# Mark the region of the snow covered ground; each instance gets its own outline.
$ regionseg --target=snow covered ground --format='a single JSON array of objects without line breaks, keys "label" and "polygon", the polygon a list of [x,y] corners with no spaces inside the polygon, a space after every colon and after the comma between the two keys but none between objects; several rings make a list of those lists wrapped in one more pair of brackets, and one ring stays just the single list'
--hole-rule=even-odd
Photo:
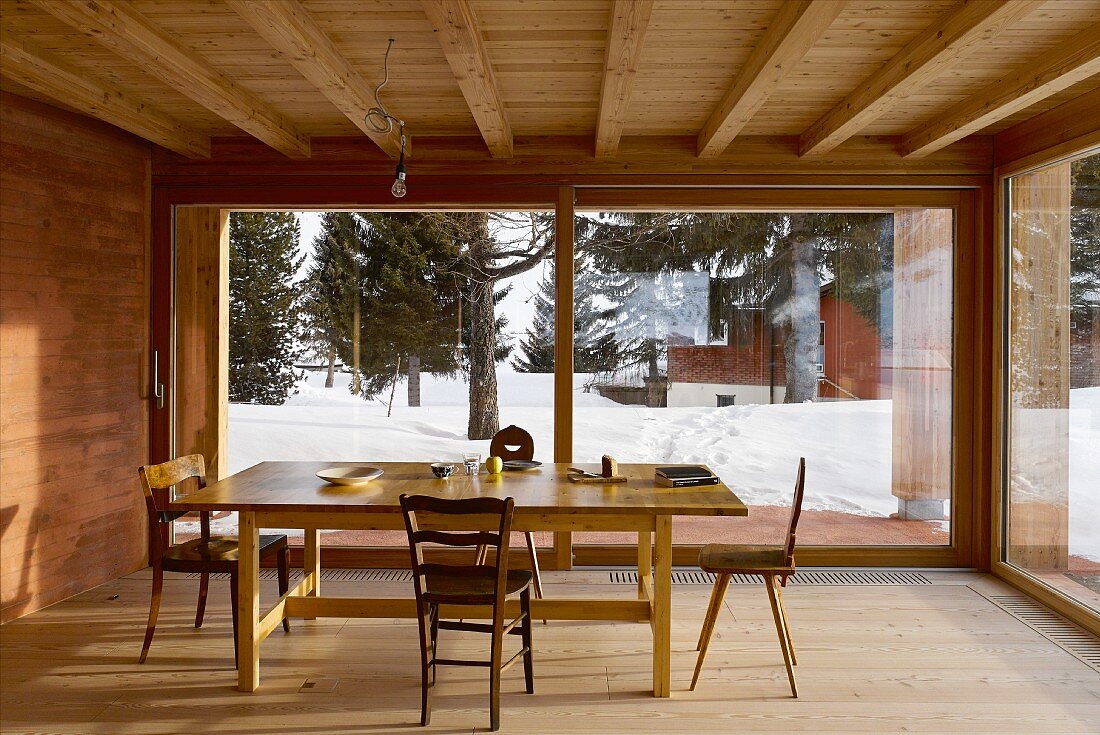
[{"label": "snow covered ground", "polygon": [[[897,500],[891,493],[891,401],[646,409],[621,405],[575,388],[575,460],[596,461],[606,452],[623,461],[709,464],[750,505],[788,505],[798,456],[808,457],[806,508],[882,517],[897,511]],[[472,442],[465,439],[467,385],[461,380],[422,376],[422,407],[407,407],[404,383],[397,386],[392,418],[386,416],[387,391],[370,403],[347,393],[348,375],[338,374],[335,388],[324,389],[324,373],[310,373],[285,406],[230,405],[229,470],[234,473],[263,460],[331,459],[356,461],[457,460],[463,451],[488,451],[488,441]],[[1100,387],[1071,392],[1071,554],[1100,558],[1100,398]],[[552,459],[552,375],[517,373],[499,368],[500,425],[518,424],[533,434],[538,460]],[[578,387],[586,376],[577,376]]]}]

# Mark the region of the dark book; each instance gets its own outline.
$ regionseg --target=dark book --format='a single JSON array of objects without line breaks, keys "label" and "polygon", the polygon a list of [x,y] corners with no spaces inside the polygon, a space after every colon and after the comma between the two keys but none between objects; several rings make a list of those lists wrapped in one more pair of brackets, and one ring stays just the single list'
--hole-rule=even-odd
[{"label": "dark book", "polygon": [[675,480],[712,478],[716,477],[710,470],[703,466],[693,466],[688,465],[684,466],[658,467],[655,472],[657,476]]},{"label": "dark book", "polygon": [[720,477],[713,475],[705,477],[701,477],[678,479],[674,479],[657,475],[655,478],[655,483],[660,486],[677,488],[682,487],[689,487],[715,485],[720,484]]}]

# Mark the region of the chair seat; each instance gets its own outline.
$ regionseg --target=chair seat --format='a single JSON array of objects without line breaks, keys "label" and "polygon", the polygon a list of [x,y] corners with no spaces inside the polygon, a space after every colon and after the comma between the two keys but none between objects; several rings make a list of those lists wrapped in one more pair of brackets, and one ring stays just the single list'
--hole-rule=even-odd
[{"label": "chair seat", "polygon": [[[171,571],[186,568],[208,567],[213,571],[215,567],[223,567],[222,571],[227,571],[239,563],[239,549],[237,537],[213,536],[206,540],[199,538],[174,545],[165,550],[163,558],[164,568]],[[287,539],[286,535],[259,535],[259,549],[261,557],[286,546]]]},{"label": "chair seat", "polygon": [[[496,579],[487,577],[453,577],[437,574],[426,574],[425,578],[424,599],[434,603],[458,603],[467,602],[488,603],[493,601]],[[532,572],[525,570],[508,570],[505,586],[507,595],[518,593],[531,585],[533,579]]]},{"label": "chair seat", "polygon": [[791,573],[795,571],[794,566],[786,563],[786,551],[785,546],[708,544],[700,550],[699,565],[705,571],[717,573],[751,573],[762,572]]}]

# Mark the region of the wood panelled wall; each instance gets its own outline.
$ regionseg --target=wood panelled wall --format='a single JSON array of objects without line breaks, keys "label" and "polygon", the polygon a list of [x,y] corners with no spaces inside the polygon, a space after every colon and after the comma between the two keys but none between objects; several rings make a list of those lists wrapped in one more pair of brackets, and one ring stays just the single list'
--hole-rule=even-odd
[{"label": "wood panelled wall", "polygon": [[147,457],[148,248],[150,215],[150,144],[110,126],[6,93],[0,99],[0,408],[0,620],[8,621],[143,566],[147,546],[143,502],[135,470]]}]

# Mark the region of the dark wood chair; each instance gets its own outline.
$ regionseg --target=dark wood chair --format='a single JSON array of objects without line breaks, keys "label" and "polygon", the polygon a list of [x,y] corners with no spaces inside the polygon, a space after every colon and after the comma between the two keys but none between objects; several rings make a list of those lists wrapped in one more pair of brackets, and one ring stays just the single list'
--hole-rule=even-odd
[{"label": "dark wood chair", "polygon": [[796,529],[804,496],[805,458],[800,458],[786,541],[784,545],[737,545],[711,544],[704,546],[700,553],[699,564],[702,569],[717,575],[697,647],[699,653],[690,689],[695,689],[723,600],[732,574],[745,574],[762,576],[767,591],[793,696],[798,697],[793,667],[797,661],[781,591],[786,585],[789,576],[795,573],[795,557]]},{"label": "dark wood chair", "polygon": [[[153,638],[160,605],[165,571],[201,574],[195,622],[195,627],[201,627],[205,610],[210,573],[229,573],[230,579],[235,664],[237,660],[238,628],[237,600],[239,555],[237,538],[210,535],[210,512],[200,513],[200,538],[169,546],[165,543],[167,524],[184,515],[182,511],[161,510],[167,501],[169,488],[194,478],[199,489],[206,487],[205,464],[202,455],[195,454],[181,457],[162,464],[142,466],[138,471],[147,507],[150,536],[149,559],[153,572],[152,591],[148,623],[139,661],[144,664]],[[289,565],[287,537],[283,535],[260,535],[260,559],[275,555],[277,560],[280,596],[289,588]],[[289,621],[283,618],[284,631],[289,631]]]},{"label": "dark wood chair", "polygon": [[[487,666],[490,670],[490,721],[492,730],[499,730],[500,676],[522,657],[527,693],[534,694],[530,605],[532,574],[527,570],[508,570],[509,536],[515,500],[485,497],[453,500],[402,494],[400,500],[409,542],[419,625],[422,675],[422,725],[428,725],[431,717],[430,689],[435,684],[436,665]],[[436,647],[439,629],[491,633],[491,652],[489,661],[439,658]],[[496,547],[495,564],[452,565],[425,562],[422,547],[426,542],[457,547],[485,545]],[[494,516],[500,519],[495,532],[483,531],[462,532],[421,529],[422,514],[429,516]],[[492,620],[490,624],[440,619],[440,605],[492,605]],[[504,634],[522,635],[522,648],[505,663],[501,663]],[[504,622],[506,598],[519,594],[520,615],[510,622]]]},{"label": "dark wood chair", "polygon": [[[525,430],[514,425],[510,425],[495,434],[491,440],[490,449],[490,456],[499,456],[503,461],[518,460],[533,460],[534,454],[534,444],[533,437]],[[532,571],[535,597],[539,599],[543,598],[543,593],[534,537],[530,531],[523,532],[527,546],[530,566]],[[484,563],[487,549],[482,545],[477,551],[476,556],[478,563]]]}]

